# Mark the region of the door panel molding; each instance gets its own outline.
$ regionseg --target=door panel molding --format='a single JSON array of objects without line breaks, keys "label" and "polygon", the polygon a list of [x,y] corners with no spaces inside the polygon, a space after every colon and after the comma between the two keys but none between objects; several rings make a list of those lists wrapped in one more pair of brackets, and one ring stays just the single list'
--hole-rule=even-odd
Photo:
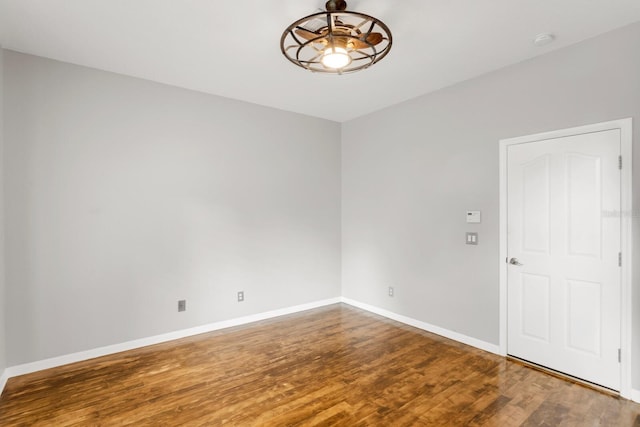
[{"label": "door panel molding", "polygon": [[507,355],[507,265],[506,260],[508,255],[507,246],[507,151],[509,146],[578,135],[617,129],[620,131],[622,163],[621,178],[621,240],[622,256],[621,279],[621,369],[620,396],[627,398],[632,398],[631,378],[632,310],[631,292],[632,288],[632,199],[632,118],[622,119],[571,128],[499,140],[500,210],[500,256],[499,260],[500,282],[500,337],[499,348],[502,355]]}]

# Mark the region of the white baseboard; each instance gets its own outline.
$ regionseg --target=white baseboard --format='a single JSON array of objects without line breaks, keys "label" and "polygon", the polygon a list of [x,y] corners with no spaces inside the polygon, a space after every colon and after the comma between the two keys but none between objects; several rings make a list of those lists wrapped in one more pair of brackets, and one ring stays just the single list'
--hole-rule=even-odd
[{"label": "white baseboard", "polygon": [[232,319],[208,324],[191,328],[107,346],[51,358],[29,363],[13,366],[6,368],[0,379],[0,394],[4,388],[6,382],[9,378],[55,367],[129,350],[178,339],[213,331],[246,324],[329,305],[341,302],[341,297],[328,299],[314,302]]},{"label": "white baseboard", "polygon": [[0,376],[0,395],[2,394],[2,390],[3,391],[9,377],[6,369],[4,370],[3,370],[1,375]]},{"label": "white baseboard", "polygon": [[640,390],[635,389],[631,389],[630,395],[629,397],[632,401],[640,403]]},{"label": "white baseboard", "polygon": [[341,297],[342,302],[402,323],[454,340],[479,349],[496,354],[501,355],[499,345],[493,344],[462,334],[402,315],[374,306],[347,298]]}]

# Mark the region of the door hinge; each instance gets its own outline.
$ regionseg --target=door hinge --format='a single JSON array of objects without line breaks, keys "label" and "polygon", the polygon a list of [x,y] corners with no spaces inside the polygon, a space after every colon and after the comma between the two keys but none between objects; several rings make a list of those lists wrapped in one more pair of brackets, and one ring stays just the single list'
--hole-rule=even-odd
[{"label": "door hinge", "polygon": [[618,167],[621,171],[622,167],[622,157],[623,156],[619,155],[618,160]]},{"label": "door hinge", "polygon": [[618,257],[618,264],[620,268],[622,265],[622,256],[621,252],[619,252]]},{"label": "door hinge", "polygon": [[618,352],[618,362],[621,363],[621,350],[619,347]]}]

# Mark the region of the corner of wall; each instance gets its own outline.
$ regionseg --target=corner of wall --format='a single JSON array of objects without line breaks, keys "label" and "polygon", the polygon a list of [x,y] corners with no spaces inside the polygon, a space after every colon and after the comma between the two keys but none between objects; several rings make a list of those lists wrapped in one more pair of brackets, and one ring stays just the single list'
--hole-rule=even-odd
[{"label": "corner of wall", "polygon": [[6,309],[5,294],[4,241],[4,169],[4,125],[4,111],[3,107],[4,103],[3,98],[4,93],[3,52],[2,44],[0,46],[0,394],[1,394],[7,379],[6,366],[6,350],[5,327],[5,313]]},{"label": "corner of wall", "polygon": [[0,375],[0,396],[1,396],[4,390],[6,384],[9,377],[9,374],[7,369],[2,369],[2,373]]}]

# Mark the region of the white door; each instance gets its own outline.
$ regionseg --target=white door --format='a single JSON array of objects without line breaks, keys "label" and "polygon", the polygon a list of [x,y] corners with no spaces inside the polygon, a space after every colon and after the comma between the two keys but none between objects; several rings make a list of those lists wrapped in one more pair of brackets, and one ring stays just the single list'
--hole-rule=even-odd
[{"label": "white door", "polygon": [[619,262],[621,224],[620,219],[620,173],[618,162],[620,151],[620,130],[616,129],[508,146],[507,154],[507,244],[508,255],[507,280],[508,332],[507,350],[510,355],[616,390],[620,390],[620,370],[619,357],[621,322],[620,308],[621,280]]}]

